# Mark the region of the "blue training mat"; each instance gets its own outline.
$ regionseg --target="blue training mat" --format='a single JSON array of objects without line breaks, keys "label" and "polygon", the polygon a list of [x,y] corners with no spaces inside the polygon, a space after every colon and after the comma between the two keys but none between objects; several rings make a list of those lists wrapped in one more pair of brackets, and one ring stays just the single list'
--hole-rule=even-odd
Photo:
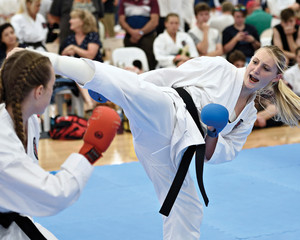
[{"label": "blue training mat", "polygon": [[[300,143],[280,146],[243,150],[234,161],[225,164],[215,165],[205,164],[204,181],[207,193],[210,200],[209,206],[204,208],[204,216],[201,228],[201,240],[300,240]],[[56,216],[34,219],[48,229],[61,240],[93,240],[97,239],[110,240],[157,240],[162,239],[162,218],[158,212],[160,207],[151,183],[141,165],[136,162],[126,164],[96,167],[94,172],[82,195],[76,203]],[[195,180],[195,172],[194,163],[191,163],[190,172]]]}]

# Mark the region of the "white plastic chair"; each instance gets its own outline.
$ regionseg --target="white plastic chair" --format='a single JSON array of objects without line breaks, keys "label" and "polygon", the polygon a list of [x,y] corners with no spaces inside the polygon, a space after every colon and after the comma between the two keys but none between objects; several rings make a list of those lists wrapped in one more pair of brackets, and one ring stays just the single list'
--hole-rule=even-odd
[{"label": "white plastic chair", "polygon": [[144,72],[149,71],[149,67],[147,58],[145,53],[142,49],[135,47],[120,47],[122,48],[117,48],[113,50],[112,55],[112,62],[114,66],[120,67],[125,68],[123,67],[128,67],[132,66],[133,61],[136,60],[140,60],[142,64],[142,69]]}]

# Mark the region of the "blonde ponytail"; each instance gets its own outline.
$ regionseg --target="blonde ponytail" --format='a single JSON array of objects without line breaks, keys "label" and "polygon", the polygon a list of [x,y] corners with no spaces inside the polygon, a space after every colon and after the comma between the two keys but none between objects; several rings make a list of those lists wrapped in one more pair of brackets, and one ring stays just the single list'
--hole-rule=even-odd
[{"label": "blonde ponytail", "polygon": [[295,94],[283,81],[284,80],[279,80],[278,84],[273,85],[274,94],[275,96],[275,103],[276,107],[277,107],[279,120],[291,126],[298,126],[300,118],[300,97]]}]

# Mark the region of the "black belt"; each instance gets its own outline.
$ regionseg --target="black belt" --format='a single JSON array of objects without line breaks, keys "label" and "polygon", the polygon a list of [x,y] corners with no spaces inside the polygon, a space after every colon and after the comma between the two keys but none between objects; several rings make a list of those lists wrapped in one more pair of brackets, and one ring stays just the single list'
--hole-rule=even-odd
[{"label": "black belt", "polygon": [[7,213],[0,213],[0,226],[1,224],[4,228],[8,228],[11,224],[13,222],[15,222],[29,238],[29,239],[34,240],[47,240],[41,233],[35,225],[28,217],[22,216],[20,214],[13,212],[9,212]]},{"label": "black belt", "polygon": [[[206,206],[207,206],[209,201],[207,196],[205,190],[203,182],[203,172],[205,152],[205,143],[200,145],[193,145],[188,147],[183,156],[176,174],[168,193],[161,208],[159,212],[164,215],[168,216],[170,212],[180,190],[187,173],[190,163],[196,150],[195,166],[196,164],[196,173],[198,185]],[[204,135],[199,118],[198,112],[194,103],[191,97],[187,91],[182,88],[175,88],[175,89],[184,101],[187,109],[191,115],[204,139]]]},{"label": "black belt", "polygon": [[25,42],[23,43],[27,46],[30,46],[34,48],[35,49],[37,49],[39,47],[45,48],[43,49],[46,50],[47,52],[47,50],[43,43],[41,41],[39,42]]}]

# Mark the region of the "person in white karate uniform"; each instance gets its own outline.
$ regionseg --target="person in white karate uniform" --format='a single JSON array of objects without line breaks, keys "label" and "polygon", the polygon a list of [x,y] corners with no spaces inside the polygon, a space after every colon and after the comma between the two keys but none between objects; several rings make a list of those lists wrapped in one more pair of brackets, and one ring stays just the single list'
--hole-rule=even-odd
[{"label": "person in white karate uniform", "polygon": [[171,13],[166,16],[165,22],[165,29],[163,33],[159,34],[154,41],[153,46],[153,50],[155,58],[158,63],[158,68],[165,68],[163,67],[172,68],[178,66],[191,58],[198,57],[199,55],[194,42],[190,35],[185,32],[179,31],[180,21],[179,17],[176,13]]},{"label": "person in white karate uniform", "polygon": [[[186,62],[177,68],[159,69],[137,75],[137,74],[116,67],[85,59],[75,59],[50,53],[44,53],[51,61],[57,74],[66,76],[74,80],[85,88],[90,89],[102,95],[121,107],[124,111],[130,123],[136,154],[153,184],[160,203],[164,201],[177,170],[183,154],[188,146],[206,143],[205,160],[209,163],[219,163],[231,161],[241,150],[252,128],[256,118],[256,110],[254,106],[254,100],[259,91],[270,87],[274,89],[276,102],[281,120],[292,126],[297,125],[300,117],[300,98],[283,84],[281,78],[286,65],[286,59],[280,49],[274,46],[268,46],[257,51],[247,68],[237,68],[221,57],[203,57],[195,58]],[[173,207],[168,217],[163,216],[163,239],[168,240],[192,240],[200,238],[200,228],[202,217],[202,205],[197,194],[192,178],[188,173]],[[191,116],[187,110],[186,105],[174,88],[182,87],[191,95],[200,116],[203,107],[210,103],[220,104],[226,107],[230,115],[229,122],[220,134],[215,134],[217,129],[212,126],[203,126],[207,132],[207,136],[202,136]],[[287,103],[283,98],[289,99]]]},{"label": "person in white karate uniform", "polygon": [[15,30],[16,35],[20,43],[25,43],[28,47],[42,51],[46,51],[46,42],[48,31],[47,22],[43,15],[39,13],[41,2],[41,0],[20,0],[20,9],[18,13],[14,15],[11,19],[11,23]]},{"label": "person in white karate uniform", "polygon": [[[49,216],[57,213],[69,206],[77,200],[93,171],[93,163],[102,156],[100,152],[104,152],[109,145],[117,129],[119,116],[114,110],[102,107],[95,110],[94,119],[89,120],[89,126],[84,137],[84,144],[78,153],[72,153],[61,167],[60,171],[53,175],[41,168],[38,163],[39,124],[36,114],[42,114],[49,102],[52,94],[55,80],[55,73],[48,58],[34,52],[23,50],[10,55],[4,62],[1,69],[0,78],[0,163],[0,240],[57,239],[54,235],[37,223],[33,223],[31,216]],[[104,127],[102,141],[89,141],[90,133],[100,128]],[[87,150],[97,150],[100,154],[92,158],[87,154]],[[96,116],[99,111],[106,114],[109,118]],[[25,232],[29,229],[34,232],[36,238]]]}]

